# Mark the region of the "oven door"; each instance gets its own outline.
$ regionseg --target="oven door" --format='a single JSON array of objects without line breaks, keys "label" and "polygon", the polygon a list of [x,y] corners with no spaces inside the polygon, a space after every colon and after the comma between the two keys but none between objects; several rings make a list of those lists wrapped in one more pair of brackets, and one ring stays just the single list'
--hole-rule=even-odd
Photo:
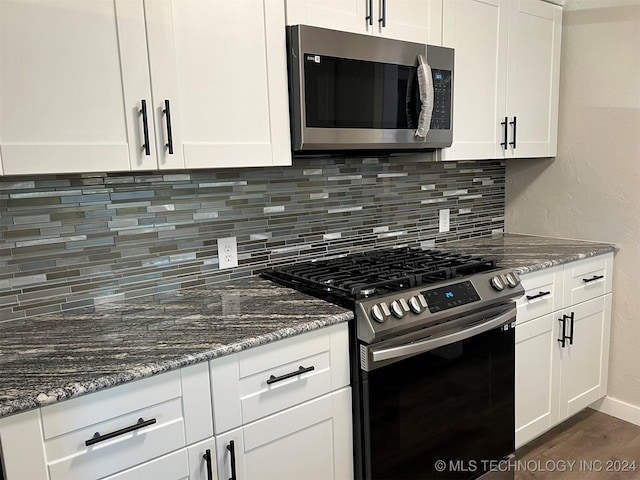
[{"label": "oven door", "polygon": [[366,346],[369,359],[368,371],[361,370],[362,436],[364,477],[375,479],[442,479],[477,478],[496,466],[495,462],[514,452],[514,383],[515,309],[515,304],[460,328],[460,320],[448,331],[440,326],[439,332],[421,340],[414,334],[404,344],[402,337],[392,341],[398,345]]}]

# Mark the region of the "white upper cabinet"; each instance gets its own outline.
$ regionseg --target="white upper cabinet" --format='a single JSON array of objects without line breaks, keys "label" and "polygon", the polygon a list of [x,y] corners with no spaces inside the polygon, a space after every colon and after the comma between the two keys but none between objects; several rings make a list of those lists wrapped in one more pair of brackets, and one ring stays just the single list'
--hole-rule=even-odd
[{"label": "white upper cabinet", "polygon": [[[116,13],[114,0],[1,0],[0,5],[0,143],[4,174],[87,172],[107,170],[156,169],[155,150],[152,145],[150,155],[143,155],[143,127],[140,112],[142,99],[150,103],[151,95],[146,56],[143,8],[141,2],[117,4],[125,9]],[[149,135],[153,138],[154,127],[152,121],[148,126]],[[120,56],[121,39],[127,47]]]},{"label": "white upper cabinet", "polygon": [[[240,2],[224,0],[146,0],[145,6],[154,108],[160,168],[189,168],[291,165],[289,131],[284,4],[268,0],[244,0]],[[173,153],[168,148],[170,135]]]},{"label": "white upper cabinet", "polygon": [[453,110],[453,145],[441,151],[443,160],[487,158],[496,158],[502,156],[502,148],[500,143],[504,134],[498,122],[505,114],[506,101],[505,94],[507,74],[507,44],[508,0],[458,0],[445,2],[443,8],[443,46],[455,48],[455,68]]},{"label": "white upper cabinet", "polygon": [[418,43],[441,44],[442,0],[286,0],[288,25],[302,24],[362,34],[369,34]]},{"label": "white upper cabinet", "polygon": [[221,0],[1,0],[0,5],[0,147],[4,175],[24,174],[283,165],[291,164],[287,95],[284,4],[266,0],[225,1]]},{"label": "white upper cabinet", "polygon": [[542,157],[555,156],[556,150],[562,7],[539,0],[457,0],[443,3],[443,45],[455,49],[455,64],[453,130],[453,145],[439,152],[441,160]]},{"label": "white upper cabinet", "polygon": [[557,147],[557,129],[559,82],[562,12],[562,7],[538,0],[521,0],[510,2],[509,38],[507,94],[507,106],[506,113],[515,124],[510,124],[507,157],[519,158],[556,156]]}]

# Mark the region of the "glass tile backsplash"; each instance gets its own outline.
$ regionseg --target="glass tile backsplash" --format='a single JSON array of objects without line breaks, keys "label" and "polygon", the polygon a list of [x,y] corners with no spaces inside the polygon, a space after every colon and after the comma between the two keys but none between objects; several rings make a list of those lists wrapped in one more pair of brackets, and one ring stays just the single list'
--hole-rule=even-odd
[{"label": "glass tile backsplash", "polygon": [[[504,231],[504,161],[460,162],[425,162],[411,156],[394,158],[296,159],[293,167],[103,174],[54,175],[27,177],[0,177],[0,322],[71,309],[252,275],[268,266],[383,247],[405,245],[430,247],[439,242]],[[218,267],[217,238],[237,236],[239,267],[220,271]],[[450,208],[450,232],[438,233],[438,210]]]}]

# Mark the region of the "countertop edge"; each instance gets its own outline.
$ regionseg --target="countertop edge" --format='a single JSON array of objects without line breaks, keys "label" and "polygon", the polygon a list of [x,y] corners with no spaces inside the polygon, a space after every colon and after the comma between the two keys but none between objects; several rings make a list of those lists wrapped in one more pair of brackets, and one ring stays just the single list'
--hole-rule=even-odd
[{"label": "countertop edge", "polygon": [[605,246],[599,245],[598,248],[586,252],[582,252],[578,254],[569,254],[561,258],[544,261],[537,261],[535,264],[519,267],[514,270],[520,274],[524,274],[542,270],[584,259],[610,253],[616,253],[621,248],[617,245]]},{"label": "countertop edge", "polygon": [[47,392],[41,392],[35,398],[30,395],[7,401],[0,405],[0,420],[9,416],[42,407],[134,381],[228,355],[298,335],[352,320],[354,317],[353,312],[345,311],[344,313],[323,316],[319,320],[314,320],[292,327],[282,328],[263,335],[248,337],[242,341],[234,343],[196,354],[185,355],[174,360],[161,363],[150,363],[113,375],[97,377],[91,382],[75,382]]}]

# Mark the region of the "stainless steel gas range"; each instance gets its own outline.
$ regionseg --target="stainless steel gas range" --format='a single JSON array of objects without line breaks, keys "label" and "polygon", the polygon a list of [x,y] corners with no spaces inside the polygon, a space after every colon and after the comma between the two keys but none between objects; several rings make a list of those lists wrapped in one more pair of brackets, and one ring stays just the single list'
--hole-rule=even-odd
[{"label": "stainless steel gas range", "polygon": [[263,276],[279,283],[352,309],[355,314],[350,341],[352,388],[354,403],[354,458],[357,479],[426,479],[513,478],[507,468],[495,468],[509,459],[514,450],[514,396],[515,300],[525,292],[515,271],[497,268],[495,261],[481,257],[412,248],[379,250],[284,266],[263,272]]}]

